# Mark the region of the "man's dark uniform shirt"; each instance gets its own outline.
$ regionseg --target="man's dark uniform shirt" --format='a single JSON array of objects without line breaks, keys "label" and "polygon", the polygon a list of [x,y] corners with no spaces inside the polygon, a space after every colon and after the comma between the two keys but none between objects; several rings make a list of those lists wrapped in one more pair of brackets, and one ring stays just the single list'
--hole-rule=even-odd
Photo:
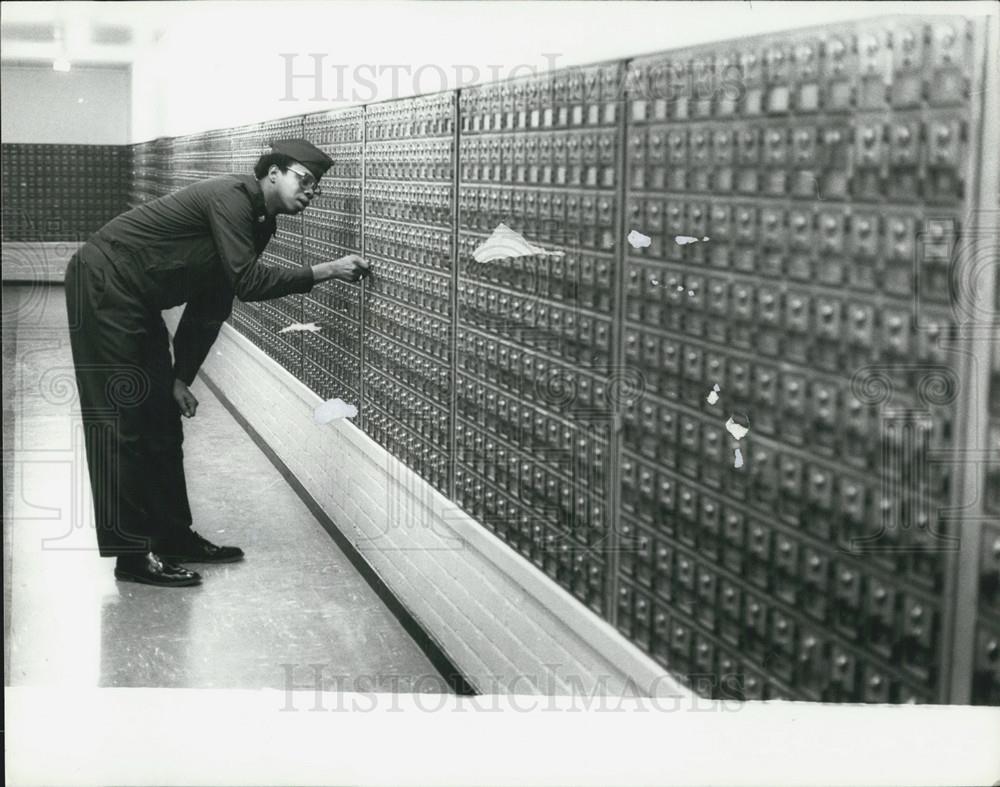
[{"label": "man's dark uniform shirt", "polygon": [[314,280],[309,266],[293,269],[261,265],[256,260],[276,231],[276,219],[267,216],[260,183],[251,175],[226,175],[201,181],[133,209],[113,219],[89,239],[108,259],[122,283],[151,313],[187,303],[173,341],[176,377],[190,386],[231,309],[234,295],[242,301],[264,300],[311,290]]}]

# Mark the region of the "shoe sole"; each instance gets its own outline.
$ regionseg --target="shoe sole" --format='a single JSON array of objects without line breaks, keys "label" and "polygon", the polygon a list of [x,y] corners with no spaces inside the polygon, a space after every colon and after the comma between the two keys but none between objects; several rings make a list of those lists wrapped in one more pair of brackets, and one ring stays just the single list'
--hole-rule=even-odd
[{"label": "shoe sole", "polygon": [[235,557],[219,559],[209,559],[197,557],[189,557],[181,555],[172,555],[162,554],[159,556],[163,559],[173,563],[191,563],[210,564],[233,563],[243,561],[246,555],[240,555]]},{"label": "shoe sole", "polygon": [[147,578],[118,571],[115,571],[115,579],[119,581],[131,582],[159,587],[187,587],[200,585],[202,581],[200,577],[166,582],[158,581],[153,581]]}]

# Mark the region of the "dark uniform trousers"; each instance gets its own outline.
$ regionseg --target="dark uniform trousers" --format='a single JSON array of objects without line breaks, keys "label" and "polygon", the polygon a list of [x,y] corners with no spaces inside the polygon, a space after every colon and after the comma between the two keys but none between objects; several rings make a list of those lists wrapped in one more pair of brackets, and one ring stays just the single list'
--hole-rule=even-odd
[{"label": "dark uniform trousers", "polygon": [[183,467],[181,413],[172,393],[174,377],[168,332],[160,314],[142,303],[121,280],[102,251],[87,243],[74,255],[67,268],[65,286],[71,345],[80,402],[99,551],[103,557],[156,551],[171,535],[189,528],[192,522]]}]

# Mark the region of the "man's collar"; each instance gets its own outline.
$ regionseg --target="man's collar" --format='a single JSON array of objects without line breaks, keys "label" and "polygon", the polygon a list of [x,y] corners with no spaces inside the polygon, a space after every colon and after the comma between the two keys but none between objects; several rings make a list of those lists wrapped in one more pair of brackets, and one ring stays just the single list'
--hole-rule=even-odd
[{"label": "man's collar", "polygon": [[262,224],[267,222],[267,212],[263,192],[259,182],[256,178],[248,176],[248,191],[251,197],[252,205],[255,218],[257,222]]}]

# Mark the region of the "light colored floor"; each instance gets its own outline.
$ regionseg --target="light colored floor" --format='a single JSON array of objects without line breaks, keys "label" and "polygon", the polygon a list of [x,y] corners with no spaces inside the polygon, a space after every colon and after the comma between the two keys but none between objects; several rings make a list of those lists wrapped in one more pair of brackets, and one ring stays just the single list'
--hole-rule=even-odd
[{"label": "light colored floor", "polygon": [[214,542],[241,545],[248,557],[242,564],[196,567],[205,579],[199,588],[163,589],[114,581],[112,560],[97,555],[79,424],[62,287],[5,286],[3,290],[5,625],[5,679],[8,686],[215,688],[314,688],[318,668],[325,687],[385,691],[448,692],[445,682],[261,451],[199,380],[192,388],[201,403],[196,418],[185,422],[185,463],[196,530]]}]

